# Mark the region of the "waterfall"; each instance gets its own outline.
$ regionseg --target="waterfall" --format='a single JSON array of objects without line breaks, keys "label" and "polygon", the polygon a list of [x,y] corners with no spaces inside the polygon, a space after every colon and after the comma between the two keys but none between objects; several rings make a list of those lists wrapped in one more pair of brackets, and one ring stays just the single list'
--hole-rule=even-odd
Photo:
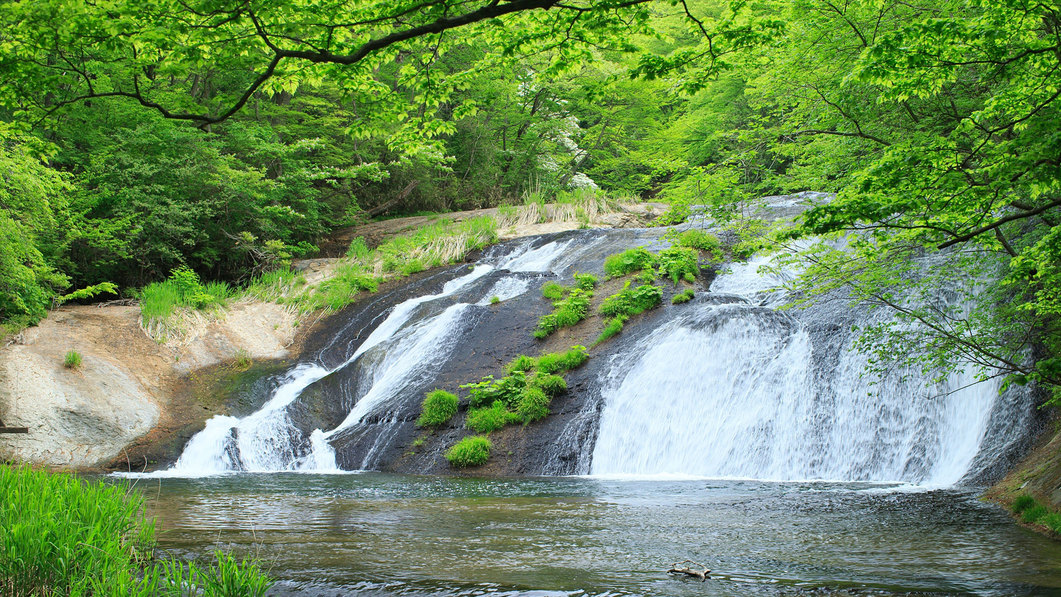
[{"label": "waterfall", "polygon": [[648,334],[612,362],[601,377],[603,408],[589,472],[596,475],[681,475],[772,480],[830,480],[900,482],[947,487],[976,472],[971,467],[980,450],[1000,450],[1008,446],[983,444],[995,418],[1029,421],[1029,400],[1015,388],[1000,397],[998,380],[979,382],[970,371],[940,376],[902,367],[879,376],[869,373],[869,357],[856,349],[857,328],[888,314],[884,312],[833,306],[816,307],[809,313],[775,311],[772,306],[785,302],[782,293],[770,293],[780,280],[758,274],[755,262],[739,266],[715,280],[710,294],[702,294],[682,312]]},{"label": "waterfall", "polygon": [[[570,240],[542,243],[522,242],[496,258],[486,257],[469,272],[445,283],[440,292],[415,297],[395,305],[353,352],[337,366],[327,369],[315,363],[302,363],[287,373],[271,396],[259,410],[243,418],[221,415],[208,420],[203,430],[190,439],[178,461],[170,469],[153,473],[159,476],[203,476],[237,471],[252,472],[338,472],[332,441],[346,434],[355,433],[366,417],[391,401],[406,398],[405,387],[427,374],[444,359],[462,333],[472,307],[488,305],[493,295],[505,300],[528,292],[531,285],[525,277],[563,268],[574,259]],[[306,435],[293,423],[289,408],[310,385],[354,364],[361,366],[362,376],[358,384],[367,390],[358,398],[341,423],[330,430],[315,429]],[[476,283],[491,275],[495,279],[486,294]],[[375,441],[381,446],[387,442],[383,433]],[[375,451],[370,451],[363,463],[371,462]],[[592,248],[594,238],[579,249]]]}]

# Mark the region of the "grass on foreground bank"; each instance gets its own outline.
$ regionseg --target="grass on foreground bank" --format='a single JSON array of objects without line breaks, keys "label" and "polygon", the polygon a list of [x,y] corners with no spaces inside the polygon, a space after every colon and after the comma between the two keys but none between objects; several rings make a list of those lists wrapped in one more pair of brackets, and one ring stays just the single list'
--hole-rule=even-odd
[{"label": "grass on foreground bank", "polygon": [[1061,535],[1061,512],[1054,512],[1031,496],[1027,494],[1022,494],[1017,497],[1010,506],[1012,512],[1024,523],[1040,525],[1045,527],[1054,533]]},{"label": "grass on foreground bank", "polygon": [[0,466],[0,594],[10,597],[65,595],[97,595],[142,597],[259,597],[273,585],[256,561],[239,561],[219,550],[212,565],[155,558],[155,521],[145,517],[143,499],[140,494],[123,486],[83,481],[72,475],[46,473],[22,467]]},{"label": "grass on foreground bank", "polygon": [[247,297],[291,306],[302,313],[323,309],[337,310],[353,302],[362,292],[375,292],[384,281],[405,277],[429,268],[462,262],[469,253],[497,242],[500,230],[534,223],[576,221],[585,226],[602,214],[612,211],[615,204],[600,195],[587,192],[558,194],[555,204],[545,204],[543,196],[528,196],[522,206],[502,206],[496,217],[484,216],[455,222],[441,215],[436,222],[419,228],[410,234],[393,237],[374,249],[370,249],[362,237],[355,238],[331,277],[314,287],[308,285],[303,275],[285,268],[264,273],[253,278],[242,290],[224,282],[203,283],[195,272],[183,267],[175,269],[167,280],[148,285],[135,294],[140,299],[143,328],[160,343],[180,336],[188,318],[219,316],[230,303]]}]

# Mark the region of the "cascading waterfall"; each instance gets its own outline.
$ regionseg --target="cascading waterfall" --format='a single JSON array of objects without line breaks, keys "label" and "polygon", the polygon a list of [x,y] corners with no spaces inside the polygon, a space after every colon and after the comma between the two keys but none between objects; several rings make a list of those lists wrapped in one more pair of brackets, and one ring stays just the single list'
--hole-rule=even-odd
[{"label": "cascading waterfall", "polygon": [[780,293],[769,293],[778,280],[755,272],[758,263],[749,263],[720,276],[711,287],[712,294],[704,295],[614,360],[602,379],[604,405],[590,470],[594,475],[649,475],[668,474],[774,480],[837,480],[904,482],[934,486],[951,486],[967,476],[993,418],[1000,416],[1026,420],[1030,413],[1024,396],[1000,396],[998,381],[979,382],[970,372],[955,372],[938,382],[914,370],[896,370],[879,377],[869,374],[868,356],[856,350],[854,328],[886,315],[882,312],[823,306],[807,315],[776,311],[768,307],[784,301]]},{"label": "cascading waterfall", "polygon": [[[349,357],[337,367],[326,369],[316,364],[300,364],[288,373],[268,401],[257,411],[246,417],[216,416],[208,421],[204,429],[190,440],[173,468],[155,473],[160,476],[199,476],[238,471],[255,472],[289,471],[312,472],[338,472],[331,440],[358,427],[365,417],[390,401],[401,398],[403,388],[445,358],[460,333],[472,305],[487,305],[494,295],[504,300],[527,292],[531,285],[525,276],[563,267],[562,262],[571,260],[571,240],[550,242],[535,248],[526,242],[500,258],[496,264],[478,263],[468,273],[446,283],[439,293],[420,296],[397,304]],[[368,361],[363,382],[368,389],[357,401],[341,423],[331,430],[316,429],[306,436],[292,422],[288,408],[311,384],[360,360]],[[515,274],[499,277],[484,296],[475,296],[475,302],[455,302],[434,313],[420,313],[427,305],[451,300],[489,274],[497,271]],[[374,455],[371,451],[364,460],[369,463]],[[376,442],[382,445],[385,434]]]}]

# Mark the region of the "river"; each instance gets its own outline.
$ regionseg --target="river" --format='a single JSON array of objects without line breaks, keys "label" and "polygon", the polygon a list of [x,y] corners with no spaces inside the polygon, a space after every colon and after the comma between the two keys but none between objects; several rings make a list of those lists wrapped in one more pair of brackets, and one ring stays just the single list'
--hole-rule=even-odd
[{"label": "river", "polygon": [[[149,513],[161,519],[161,547],[180,556],[199,556],[217,548],[260,558],[277,582],[272,595],[524,595],[528,596],[725,595],[1061,595],[1061,545],[1015,525],[999,507],[979,501],[976,492],[954,489],[928,491],[904,485],[808,482],[774,483],[738,480],[617,479],[578,477],[504,479],[395,475],[376,473],[326,475],[277,473],[228,475],[193,479],[141,479],[136,485],[148,497]],[[707,582],[666,574],[669,564],[687,559],[700,562],[714,570]]]}]

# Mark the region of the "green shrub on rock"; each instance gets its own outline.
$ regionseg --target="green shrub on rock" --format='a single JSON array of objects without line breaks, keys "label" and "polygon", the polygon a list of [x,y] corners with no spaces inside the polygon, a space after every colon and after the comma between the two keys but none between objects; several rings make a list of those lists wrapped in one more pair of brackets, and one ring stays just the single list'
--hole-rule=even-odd
[{"label": "green shrub on rock", "polygon": [[422,405],[422,412],[416,423],[418,427],[438,426],[448,421],[457,413],[458,401],[458,396],[443,390],[437,389],[431,392],[427,393]]},{"label": "green shrub on rock", "polygon": [[446,452],[445,456],[452,466],[459,468],[479,466],[487,462],[490,456],[492,445],[488,438],[481,436],[469,436],[464,438]]}]

